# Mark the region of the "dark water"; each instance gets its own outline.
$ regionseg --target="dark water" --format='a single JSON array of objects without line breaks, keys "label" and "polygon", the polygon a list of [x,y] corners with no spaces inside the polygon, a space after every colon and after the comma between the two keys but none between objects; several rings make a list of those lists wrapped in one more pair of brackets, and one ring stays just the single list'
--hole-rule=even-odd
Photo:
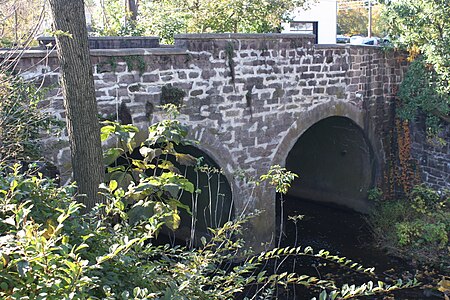
[{"label": "dark water", "polygon": [[[281,246],[310,246],[316,251],[324,249],[335,255],[344,256],[367,267],[375,267],[376,276],[368,276],[338,267],[334,264],[314,258],[291,258],[283,262],[279,270],[315,276],[319,278],[335,280],[337,287],[345,283],[352,284],[361,284],[370,280],[376,282],[380,280],[390,283],[399,278],[404,280],[413,277],[416,270],[404,261],[388,255],[376,247],[369,227],[363,215],[342,207],[322,204],[292,197],[286,197],[284,203],[284,215],[285,231],[281,241]],[[437,293],[431,293],[418,288],[393,292],[388,295],[383,295],[361,297],[357,299],[444,299]],[[310,299],[321,292],[292,287],[286,290],[278,290],[278,299]],[[295,224],[292,220],[288,220],[288,216],[303,215],[305,216]],[[270,265],[266,267],[270,269],[276,265]]]}]

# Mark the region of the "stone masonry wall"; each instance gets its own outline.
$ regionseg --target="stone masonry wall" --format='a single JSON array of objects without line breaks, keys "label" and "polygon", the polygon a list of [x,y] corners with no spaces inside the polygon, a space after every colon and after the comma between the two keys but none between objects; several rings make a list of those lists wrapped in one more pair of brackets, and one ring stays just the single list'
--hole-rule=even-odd
[{"label": "stone masonry wall", "polygon": [[[252,224],[253,232],[249,235],[256,245],[273,240],[275,229],[275,193],[273,189],[265,186],[253,187],[235,175],[245,169],[247,176],[256,177],[264,173],[274,164],[284,164],[290,149],[302,133],[310,126],[324,118],[335,115],[349,117],[363,129],[371,143],[378,162],[377,175],[382,173],[387,141],[386,134],[393,123],[392,109],[393,93],[401,79],[405,65],[397,60],[395,52],[388,54],[375,47],[363,46],[313,46],[314,37],[308,35],[274,34],[257,35],[253,34],[212,34],[208,35],[176,35],[175,48],[91,50],[92,59],[99,111],[104,118],[129,113],[132,123],[144,128],[162,117],[157,107],[160,103],[162,86],[169,85],[179,88],[186,92],[180,118],[191,128],[191,136],[200,141],[199,147],[213,158],[223,168],[232,187],[234,204],[238,213],[255,209],[265,210]],[[34,78],[46,86],[56,85],[49,93],[45,107],[59,117],[64,118],[62,97],[57,86],[58,78],[58,64],[54,52],[43,60],[45,51],[30,51],[24,54],[17,67],[26,78]],[[69,171],[70,159],[67,138],[64,133],[62,137],[47,137],[45,141],[47,155],[63,170]]]},{"label": "stone masonry wall", "polygon": [[439,136],[440,140],[427,138],[426,127],[423,118],[419,118],[419,120],[411,125],[412,142],[411,147],[412,156],[417,160],[422,177],[422,181],[426,183],[429,186],[438,191],[450,190],[450,125],[445,126]]}]

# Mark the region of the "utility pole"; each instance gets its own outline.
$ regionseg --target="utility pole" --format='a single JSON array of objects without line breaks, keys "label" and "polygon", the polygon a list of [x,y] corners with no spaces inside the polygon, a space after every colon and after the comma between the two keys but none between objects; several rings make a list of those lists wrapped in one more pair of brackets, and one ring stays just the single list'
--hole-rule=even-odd
[{"label": "utility pole", "polygon": [[371,38],[372,36],[372,0],[368,0],[368,37]]}]

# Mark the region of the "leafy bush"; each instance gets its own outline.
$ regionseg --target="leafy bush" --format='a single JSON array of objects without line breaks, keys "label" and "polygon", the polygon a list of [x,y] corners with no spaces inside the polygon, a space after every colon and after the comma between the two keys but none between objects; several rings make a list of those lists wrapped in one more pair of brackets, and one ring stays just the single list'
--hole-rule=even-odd
[{"label": "leafy bush", "polygon": [[11,170],[7,167],[0,167],[0,233],[0,283],[0,297],[15,299],[22,299],[27,296],[33,299],[68,299],[73,298],[75,294],[82,298],[86,295],[85,291],[91,284],[92,280],[84,275],[88,262],[80,257],[79,251],[87,246],[81,243],[77,245],[70,245],[71,234],[66,231],[67,219],[76,216],[81,205],[73,201],[71,187],[56,187],[53,181],[36,176],[31,176],[20,174],[18,164]]},{"label": "leafy bush", "polygon": [[[0,164],[0,298],[11,299],[231,299],[237,296],[243,296],[250,289],[255,297],[270,297],[275,287],[296,284],[322,289],[321,299],[351,298],[360,295],[369,295],[405,286],[401,283],[395,283],[391,286],[369,282],[358,287],[345,285],[341,288],[336,287],[334,282],[292,273],[270,274],[263,270],[267,261],[295,255],[308,256],[334,263],[356,272],[372,274],[373,269],[366,269],[351,260],[332,255],[326,251],[313,252],[312,247],[278,248],[256,255],[246,248],[242,236],[243,226],[251,215],[226,222],[219,228],[210,228],[210,238],[201,237],[201,245],[191,249],[183,247],[157,244],[157,237],[164,225],[175,230],[180,218],[179,209],[189,209],[176,198],[180,191],[191,193],[195,192],[192,184],[184,176],[177,173],[166,157],[170,155],[189,161],[174,150],[174,145],[185,139],[187,133],[178,121],[166,120],[151,126],[149,135],[142,148],[143,160],[131,160],[131,165],[120,170],[122,174],[139,174],[125,184],[111,178],[102,188],[106,201],[88,212],[81,213],[82,204],[75,202],[73,186],[59,187],[51,180],[44,178],[39,174],[23,173],[17,164],[12,167]],[[113,135],[119,138],[115,150],[106,152],[107,156],[120,156],[133,147],[133,136],[138,130],[131,126],[109,123],[102,129],[103,137]],[[263,179],[268,180],[281,191],[288,187],[292,174],[283,175],[284,169],[275,166]],[[417,284],[411,281],[406,286]],[[126,178],[118,175],[117,179]]]},{"label": "leafy bush", "polygon": [[423,58],[416,58],[410,65],[404,79],[401,84],[399,90],[398,95],[401,101],[401,105],[398,111],[399,117],[405,120],[414,121],[420,112],[425,113],[427,130],[431,134],[436,134],[442,125],[440,117],[447,116],[450,110],[449,104],[448,95],[439,91],[437,75],[435,71],[427,65]]},{"label": "leafy bush", "polygon": [[[55,186],[51,181],[31,175],[21,175],[8,171],[1,183],[0,195],[1,219],[4,233],[0,237],[0,297],[7,299],[173,299],[232,299],[250,287],[256,287],[255,295],[262,295],[277,285],[297,284],[326,288],[331,300],[338,296],[345,299],[364,294],[371,294],[398,288],[399,285],[388,286],[376,285],[370,282],[359,287],[344,285],[341,290],[332,282],[305,275],[291,274],[268,274],[261,268],[270,260],[291,255],[311,256],[333,262],[358,272],[373,272],[350,260],[334,256],[325,251],[314,252],[310,247],[276,248],[256,256],[244,249],[244,243],[240,235],[247,217],[226,223],[223,227],[212,230],[212,238],[207,242],[205,238],[201,247],[190,250],[182,247],[158,246],[153,244],[155,236],[163,223],[164,213],[156,213],[150,218],[132,222],[122,203],[125,198],[124,192],[113,183],[108,187],[104,187],[109,202],[82,216],[79,211],[81,205],[73,201],[72,189]],[[49,195],[53,206],[49,206],[45,197],[40,194]],[[48,210],[43,214],[39,208]],[[53,214],[47,214],[53,207]],[[236,261],[236,257],[241,258],[241,262]],[[409,281],[408,286],[415,283]]]},{"label": "leafy bush", "polygon": [[442,270],[449,272],[448,258],[450,246],[449,242],[450,226],[450,199],[448,194],[440,194],[435,191],[424,186],[415,186],[407,199],[396,200],[379,202],[377,208],[370,219],[377,237],[381,243],[395,254],[413,259],[418,262],[440,266]]},{"label": "leafy bush", "polygon": [[19,77],[6,74],[0,71],[0,161],[17,160],[28,161],[40,158],[38,138],[42,130],[53,130],[58,128],[58,122],[48,114],[39,109],[39,105],[43,98],[45,91],[36,87],[33,82],[27,82]]}]

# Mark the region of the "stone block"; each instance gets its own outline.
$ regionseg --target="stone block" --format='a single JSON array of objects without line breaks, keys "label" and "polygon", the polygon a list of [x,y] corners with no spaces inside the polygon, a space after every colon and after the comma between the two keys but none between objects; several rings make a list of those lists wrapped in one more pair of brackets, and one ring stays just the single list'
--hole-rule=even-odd
[{"label": "stone block", "polygon": [[313,90],[314,94],[323,94],[325,92],[325,88],[321,87],[315,87]]},{"label": "stone block", "polygon": [[313,66],[309,66],[309,71],[312,72],[320,72],[322,68],[322,66],[320,65],[317,65]]},{"label": "stone block", "polygon": [[314,89],[310,88],[303,88],[302,91],[302,95],[307,96],[313,95],[312,94],[312,90]]},{"label": "stone block", "polygon": [[315,78],[315,74],[313,73],[304,73],[300,75],[300,78],[303,79],[311,79]]},{"label": "stone block", "polygon": [[204,91],[199,89],[198,90],[194,90],[190,91],[189,95],[192,97],[194,97],[199,96],[204,94]]},{"label": "stone block", "polygon": [[142,82],[149,83],[156,82],[160,81],[160,77],[159,74],[144,74],[142,77]]}]

